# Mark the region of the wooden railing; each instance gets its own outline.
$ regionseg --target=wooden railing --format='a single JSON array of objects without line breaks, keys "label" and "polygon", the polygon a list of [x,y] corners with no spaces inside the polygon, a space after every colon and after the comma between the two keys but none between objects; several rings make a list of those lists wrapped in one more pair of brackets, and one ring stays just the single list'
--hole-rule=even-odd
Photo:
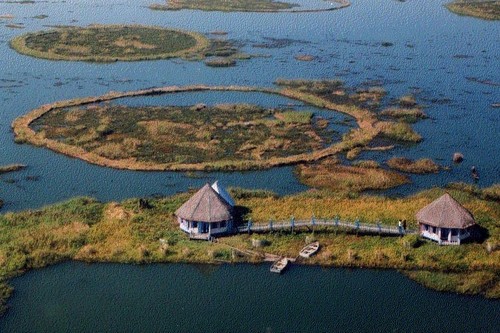
[{"label": "wooden railing", "polygon": [[384,225],[378,222],[373,224],[367,223],[361,223],[358,219],[352,222],[343,220],[337,217],[332,220],[311,218],[311,220],[296,220],[292,217],[289,221],[271,221],[267,224],[263,224],[261,223],[255,224],[250,220],[245,224],[238,227],[237,230],[239,233],[264,232],[282,230],[289,230],[293,232],[296,229],[305,227],[314,230],[314,228],[319,226],[324,227],[331,227],[340,228],[367,233],[394,235],[416,234],[418,230],[412,229],[407,229],[397,226]]}]

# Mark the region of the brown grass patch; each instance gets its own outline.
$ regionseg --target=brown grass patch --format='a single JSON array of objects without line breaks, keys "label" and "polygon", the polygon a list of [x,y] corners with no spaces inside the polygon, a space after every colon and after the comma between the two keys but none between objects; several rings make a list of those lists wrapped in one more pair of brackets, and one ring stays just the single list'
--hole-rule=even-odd
[{"label": "brown grass patch", "polygon": [[335,160],[326,160],[318,164],[310,165],[301,165],[297,167],[297,173],[300,181],[309,186],[317,188],[325,188],[339,192],[347,192],[351,191],[358,192],[366,190],[376,190],[385,189],[401,185],[409,182],[408,178],[398,173],[378,168],[366,168],[341,165]]},{"label": "brown grass patch", "polygon": [[388,160],[387,164],[390,168],[409,173],[423,174],[432,173],[437,173],[440,169],[439,165],[430,159],[426,158],[421,159],[417,160],[413,160],[403,157],[395,157]]}]

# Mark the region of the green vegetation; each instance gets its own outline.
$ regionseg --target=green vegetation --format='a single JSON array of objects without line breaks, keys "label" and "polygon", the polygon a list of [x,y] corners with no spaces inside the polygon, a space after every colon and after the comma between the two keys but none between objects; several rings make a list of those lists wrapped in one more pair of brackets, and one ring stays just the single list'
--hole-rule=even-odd
[{"label": "green vegetation", "polygon": [[[355,89],[346,87],[339,80],[277,80],[278,89],[235,86],[213,86],[197,85],[181,87],[164,87],[126,92],[111,92],[104,95],[57,102],[42,106],[15,120],[12,125],[18,143],[28,142],[97,164],[109,167],[138,170],[170,170],[189,171],[262,169],[277,166],[313,162],[345,152],[349,159],[354,159],[364,150],[391,150],[393,145],[375,146],[371,142],[381,136],[395,141],[418,142],[422,139],[407,123],[377,119],[378,109],[385,94],[383,88]],[[314,118],[310,112],[297,112],[285,109],[266,114],[259,106],[253,106],[242,111],[239,106],[221,106],[217,109],[212,108],[196,110],[180,107],[156,108],[131,109],[124,106],[116,107],[102,106],[103,102],[129,97],[185,92],[192,91],[236,91],[275,94],[300,101],[313,106],[345,114],[353,118],[359,127],[344,134],[341,141],[336,143],[330,142],[331,135],[325,135],[328,130],[328,119]],[[156,133],[164,138],[162,146],[155,143]],[[261,118],[257,119],[244,112],[253,112],[254,108]],[[206,120],[203,114],[213,114],[218,120]],[[177,144],[170,133],[175,133],[182,138]],[[146,110],[156,117],[144,116]],[[104,112],[114,112],[113,119]],[[256,134],[252,139],[245,132]]]},{"label": "green vegetation", "polygon": [[373,163],[366,162],[360,163],[355,166],[340,165],[339,161],[330,159],[317,164],[301,165],[297,167],[296,172],[298,177],[301,182],[311,187],[317,188],[328,189],[337,192],[359,192],[369,190],[380,190],[395,187],[409,182],[408,178],[398,173],[379,168]]},{"label": "green vegetation", "polygon": [[[8,279],[34,268],[40,268],[66,260],[78,260],[90,262],[112,262],[135,263],[170,262],[215,263],[222,261],[241,262],[261,262],[261,256],[235,256],[228,245],[244,250],[258,251],[251,246],[254,235],[243,234],[220,238],[218,243],[191,241],[179,228],[173,213],[191,194],[186,193],[164,198],[147,199],[147,209],[136,199],[129,199],[119,203],[100,203],[90,198],[77,198],[38,210],[0,215],[0,308],[5,309],[6,300],[12,292]],[[497,222],[500,218],[500,204],[463,191],[448,189],[450,193],[474,214],[479,225],[489,231],[484,244],[472,243],[447,247],[419,239],[415,236],[395,237],[363,236],[353,232],[317,227],[312,236],[321,243],[321,251],[307,263],[328,266],[391,268],[411,271],[416,280],[434,288],[451,291],[483,294],[496,298],[500,298],[500,229]],[[243,219],[250,218],[256,223],[268,223],[269,219],[276,221],[287,220],[292,216],[298,219],[331,218],[338,215],[343,219],[353,220],[357,218],[364,222],[379,222],[396,225],[398,219],[407,219],[410,228],[416,228],[415,212],[444,193],[442,189],[432,189],[407,198],[394,199],[376,196],[349,196],[323,191],[311,191],[291,196],[280,197],[267,191],[250,191],[242,189],[230,189],[239,207],[245,207]],[[312,231],[296,230],[294,234],[286,231],[264,234],[256,237],[266,244],[265,252],[295,257]],[[459,276],[475,276],[466,282]],[[447,281],[444,289],[439,287],[440,281]]]},{"label": "green vegetation", "polygon": [[290,111],[287,111],[283,112],[274,114],[276,118],[288,124],[310,124],[313,118],[313,113],[311,112],[300,112]]},{"label": "green vegetation", "polygon": [[208,11],[239,11],[262,12],[273,12],[292,8],[298,6],[292,4],[270,0],[234,0],[230,1],[220,0],[170,0],[163,4],[153,4],[148,7],[154,10],[171,10],[192,9]]},{"label": "green vegetation", "polygon": [[176,57],[187,58],[202,58],[205,50],[209,47],[209,40],[197,33],[163,28],[134,25],[94,25],[87,27],[63,27],[56,29],[25,34],[11,40],[10,46],[20,53],[35,57],[56,60],[90,61],[95,62],[126,61],[161,59]]},{"label": "green vegetation", "polygon": [[427,118],[427,115],[419,108],[388,108],[379,113],[380,115],[387,116],[393,118],[400,119],[404,121],[409,123],[413,123],[421,119]]},{"label": "green vegetation", "polygon": [[54,110],[33,122],[31,126],[48,139],[79,147],[88,152],[113,160],[121,160],[160,164],[179,163],[187,163],[191,164],[232,160],[261,160],[300,154],[323,148],[328,141],[329,131],[317,127],[311,113],[276,109],[265,109],[255,105],[241,104],[225,104],[212,106],[158,107],[129,107],[117,105],[90,105],[86,108],[78,107]]},{"label": "green vegetation", "polygon": [[435,162],[430,159],[426,158],[420,159],[415,161],[404,157],[395,157],[388,160],[387,164],[390,168],[409,173],[422,174],[433,173],[437,173],[440,168]]},{"label": "green vegetation", "polygon": [[406,123],[402,122],[380,122],[377,124],[380,131],[380,135],[393,140],[413,143],[417,143],[422,141],[422,137],[412,129],[410,125]]},{"label": "green vegetation", "polygon": [[500,1],[478,0],[456,0],[446,5],[446,8],[455,13],[461,15],[474,17],[489,20],[500,20]]},{"label": "green vegetation", "polygon": [[236,60],[235,60],[231,58],[215,57],[217,58],[212,58],[205,61],[205,64],[210,67],[232,67],[236,65]]},{"label": "green vegetation", "polygon": [[213,11],[234,12],[281,12],[285,11],[294,12],[316,12],[336,10],[350,6],[349,0],[334,0],[333,2],[338,3],[338,6],[321,9],[301,9],[298,4],[291,3],[272,0],[234,0],[230,1],[220,0],[169,0],[164,3],[155,3],[149,6],[150,9],[163,11],[188,9],[193,10]]}]

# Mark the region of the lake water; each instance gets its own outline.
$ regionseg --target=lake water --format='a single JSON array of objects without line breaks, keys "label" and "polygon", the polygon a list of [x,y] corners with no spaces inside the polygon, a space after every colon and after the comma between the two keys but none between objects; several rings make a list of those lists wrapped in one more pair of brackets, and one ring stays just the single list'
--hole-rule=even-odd
[{"label": "lake water", "polygon": [[[198,173],[195,178],[172,172],[136,172],[107,169],[66,157],[42,148],[14,144],[10,125],[15,118],[42,104],[64,99],[103,94],[110,90],[133,90],[156,86],[196,84],[270,86],[278,78],[340,78],[351,86],[377,81],[389,92],[385,104],[407,93],[415,93],[431,118],[414,125],[425,139],[420,145],[400,145],[394,151],[363,153],[361,157],[383,162],[393,156],[429,157],[444,165],[451,165],[451,155],[458,150],[465,155],[465,162],[437,175],[412,176],[413,183],[387,192],[392,195],[408,194],[435,185],[441,186],[452,181],[470,182],[470,166],[476,165],[481,175],[479,186],[485,187],[500,181],[500,111],[490,106],[500,101],[500,24],[451,14],[443,6],[444,0],[395,1],[385,0],[352,0],[352,7],[337,11],[305,14],[211,13],[196,11],[158,12],[146,8],[153,0],[117,0],[95,1],[68,0],[17,4],[0,2],[0,14],[13,14],[14,20],[0,19],[0,164],[23,163],[28,165],[27,170],[0,176],[0,196],[6,203],[3,212],[39,207],[78,195],[89,195],[105,201],[152,195],[168,195],[218,179],[225,185],[269,189],[281,194],[295,193],[307,189],[294,178],[292,166],[262,171],[223,173]],[[261,331],[333,331],[337,332],[408,331],[498,332],[500,303],[480,298],[436,293],[425,289],[394,272],[293,267],[283,276],[269,275],[267,266],[202,266],[168,265],[136,266],[69,263],[30,273],[14,280],[16,290],[11,309],[0,322],[0,332],[178,331],[182,332]],[[8,47],[8,41],[18,34],[43,29],[50,25],[87,25],[92,23],[132,23],[165,26],[207,33],[218,30],[228,31],[228,37],[242,43],[244,52],[267,55],[240,62],[233,68],[210,68],[199,62],[175,60],[103,64],[40,60],[17,54]],[[283,98],[259,94],[210,94],[198,93],[164,97],[177,103],[234,101],[250,101],[272,106],[290,102]],[[317,58],[311,62],[299,62],[294,56],[309,53]],[[7,29],[9,23],[22,24],[24,29]],[[42,13],[49,17],[41,20],[33,17]]]},{"label": "lake water", "polygon": [[[469,168],[475,164],[481,175],[480,186],[487,186],[499,181],[500,113],[490,105],[499,102],[500,76],[499,64],[500,26],[497,22],[489,22],[450,14],[442,5],[443,1],[430,0],[401,2],[382,0],[353,0],[352,6],[338,11],[302,14],[280,13],[274,14],[185,11],[165,12],[148,10],[147,6],[152,0],[75,1],[71,0],[16,4],[0,2],[0,14],[13,14],[14,20],[0,19],[0,164],[23,163],[29,165],[26,170],[1,176],[0,196],[5,202],[4,212],[38,207],[79,195],[89,195],[105,201],[160,194],[166,195],[201,186],[204,182],[220,179],[224,185],[269,189],[285,195],[307,189],[294,178],[292,166],[257,172],[200,173],[196,179],[187,177],[182,173],[160,172],[135,172],[112,170],[88,164],[44,149],[14,144],[10,124],[15,118],[42,104],[62,99],[102,94],[110,90],[134,90],[152,86],[202,84],[269,86],[278,78],[341,78],[348,85],[355,86],[368,81],[379,81],[389,93],[385,103],[413,91],[431,118],[414,125],[426,140],[422,144],[398,146],[394,151],[364,153],[360,158],[372,158],[382,162],[393,156],[406,156],[412,158],[429,157],[444,165],[451,165],[451,155],[456,151],[464,152],[465,162],[437,175],[412,176],[413,183],[387,192],[392,195],[408,194],[421,189],[456,181],[471,182]],[[217,30],[228,31],[228,37],[242,43],[245,52],[267,56],[240,62],[233,68],[210,68],[199,62],[168,60],[105,64],[42,60],[20,55],[8,47],[8,41],[17,34],[44,29],[51,25],[87,25],[92,23],[134,23],[172,27],[208,33]],[[294,56],[309,53],[317,58],[311,62],[296,61]],[[11,29],[4,26],[9,23],[23,24],[24,29]],[[251,101],[264,104],[269,98],[262,95]],[[492,81],[498,85],[478,83],[475,79]],[[223,95],[217,94],[210,99],[216,102]],[[49,15],[44,19],[33,18],[42,14]],[[393,43],[390,47],[381,46],[383,42]],[[200,103],[200,98],[186,98]],[[319,1],[318,6],[330,5]]]},{"label": "lake water", "polygon": [[315,267],[292,266],[282,275],[270,274],[268,265],[229,265],[215,266],[178,264],[135,266],[115,264],[87,264],[71,262],[32,272],[13,280],[16,292],[11,301],[12,307],[0,323],[1,333],[42,332],[469,332],[497,332],[500,325],[500,301],[493,301],[482,298],[440,293],[428,290],[393,271],[326,269]]}]

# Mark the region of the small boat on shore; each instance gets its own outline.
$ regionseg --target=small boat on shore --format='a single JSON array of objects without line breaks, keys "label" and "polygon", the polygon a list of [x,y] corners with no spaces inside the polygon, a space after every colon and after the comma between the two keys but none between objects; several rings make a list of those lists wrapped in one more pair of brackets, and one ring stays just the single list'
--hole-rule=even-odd
[{"label": "small boat on shore", "polygon": [[287,266],[289,261],[288,258],[281,258],[279,259],[273,263],[270,269],[271,272],[280,274],[286,267]]},{"label": "small boat on shore", "polygon": [[317,252],[319,248],[319,242],[316,241],[307,245],[299,252],[299,256],[303,257],[304,258],[308,258]]}]

